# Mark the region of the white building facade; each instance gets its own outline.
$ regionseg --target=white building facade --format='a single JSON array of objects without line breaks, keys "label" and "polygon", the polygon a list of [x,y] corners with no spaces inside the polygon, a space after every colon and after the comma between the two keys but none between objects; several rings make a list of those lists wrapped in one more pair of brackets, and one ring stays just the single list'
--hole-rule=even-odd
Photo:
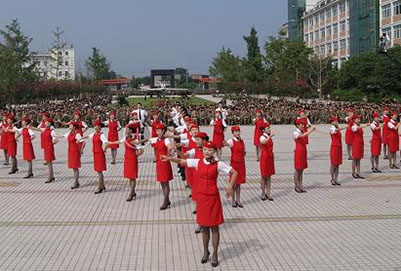
[{"label": "white building facade", "polygon": [[391,43],[391,47],[395,45],[401,45],[401,0],[380,0],[380,30],[381,34],[386,33]]},{"label": "white building facade", "polygon": [[[59,52],[60,57],[57,58],[57,52],[53,52],[36,54],[35,59],[37,63],[37,68],[40,75],[41,76],[46,79],[67,80],[75,80],[75,53],[73,48],[65,49]],[[57,60],[57,59],[59,59],[59,64]]]},{"label": "white building facade", "polygon": [[324,56],[331,56],[335,65],[336,65],[340,68],[342,62],[346,61],[350,55],[350,31],[349,8],[349,0],[321,0],[316,3],[313,8],[309,8],[305,13],[303,17],[304,27],[304,35],[303,39],[308,47],[313,48],[316,54]]}]

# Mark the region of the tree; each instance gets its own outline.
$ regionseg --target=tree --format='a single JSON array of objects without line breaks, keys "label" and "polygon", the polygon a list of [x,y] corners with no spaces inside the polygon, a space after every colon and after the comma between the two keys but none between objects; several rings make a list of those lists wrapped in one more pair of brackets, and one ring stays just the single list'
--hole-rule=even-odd
[{"label": "tree", "polygon": [[254,27],[252,27],[249,36],[245,36],[243,37],[247,45],[247,57],[243,61],[245,69],[245,77],[246,81],[253,83],[261,83],[264,79],[265,73],[262,61],[263,61],[263,57],[260,51],[259,42],[257,32]]},{"label": "tree", "polygon": [[19,23],[17,19],[14,19],[10,24],[5,27],[5,30],[0,30],[0,34],[3,41],[0,45],[0,89],[4,90],[8,90],[19,85],[23,85],[24,83],[33,82],[38,80],[38,74],[36,70],[36,65],[37,63],[34,59],[34,53],[30,51],[29,46],[32,40],[23,34]]},{"label": "tree", "polygon": [[97,80],[95,81],[106,79],[110,77],[110,68],[111,64],[107,61],[106,57],[101,54],[99,49],[97,47],[93,47],[92,50],[92,56],[87,59],[86,64],[88,70],[93,80]]},{"label": "tree", "polygon": [[211,66],[209,67],[209,71],[212,76],[223,79],[223,81],[228,82],[239,82],[243,81],[243,75],[242,62],[239,57],[233,55],[230,49],[226,49],[223,47],[221,51],[213,59]]},{"label": "tree", "polygon": [[323,89],[325,85],[329,82],[330,74],[333,69],[332,61],[331,57],[326,57],[320,54],[314,54],[309,60],[309,67],[307,76],[309,83],[309,87],[314,91],[319,92],[319,97],[321,100],[323,93]]},{"label": "tree", "polygon": [[56,75],[55,77],[57,81],[59,78],[59,72],[60,68],[63,64],[63,52],[67,45],[67,42],[63,40],[62,36],[64,33],[64,31],[60,29],[61,28],[57,26],[55,30],[52,31],[52,32],[54,36],[54,40],[52,46],[50,50],[51,53],[56,60]]}]

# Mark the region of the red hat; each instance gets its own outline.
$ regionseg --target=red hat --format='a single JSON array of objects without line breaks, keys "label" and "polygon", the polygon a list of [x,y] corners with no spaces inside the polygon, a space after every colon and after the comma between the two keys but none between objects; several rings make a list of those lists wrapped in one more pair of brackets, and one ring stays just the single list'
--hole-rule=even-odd
[{"label": "red hat", "polygon": [[304,109],[300,109],[299,113],[304,113],[306,111]]},{"label": "red hat", "polygon": [[131,116],[137,116],[139,114],[135,111],[131,113]]},{"label": "red hat", "polygon": [[393,111],[391,115],[392,116],[398,116],[398,113],[395,111]]},{"label": "red hat", "polygon": [[41,113],[41,115],[47,118],[50,118],[50,113],[45,111]]},{"label": "red hat", "polygon": [[254,112],[258,113],[262,113],[263,112],[262,109],[256,109],[256,111]]},{"label": "red hat", "polygon": [[231,129],[232,132],[237,131],[241,131],[240,127],[238,126],[232,126]]},{"label": "red hat", "polygon": [[13,122],[15,118],[13,114],[11,112],[9,115],[8,113],[7,119],[13,120]]},{"label": "red hat", "polygon": [[203,132],[198,132],[195,136],[195,138],[202,138],[203,139],[208,137],[207,133]]},{"label": "red hat", "polygon": [[192,130],[192,128],[198,128],[199,130],[199,126],[195,123],[191,123],[189,126],[189,130]]},{"label": "red hat", "polygon": [[374,118],[380,117],[380,115],[376,110],[372,115],[373,119]]},{"label": "red hat", "polygon": [[2,115],[2,116],[7,117],[8,117],[9,114],[7,112],[3,112]]},{"label": "red hat", "polygon": [[111,111],[109,116],[113,116],[111,115],[116,116],[116,113],[113,111]]},{"label": "red hat", "polygon": [[357,114],[353,115],[352,119],[354,120],[357,119],[361,119],[361,116]]},{"label": "red hat", "polygon": [[77,128],[81,127],[79,126],[81,125],[77,122],[74,121],[70,122],[70,125],[72,125],[76,127]]},{"label": "red hat", "polygon": [[203,147],[206,148],[211,148],[216,149],[216,145],[212,142],[210,141],[206,141],[208,142],[203,143]]},{"label": "red hat", "polygon": [[185,116],[184,119],[187,123],[188,122],[192,121],[191,117],[189,116]]},{"label": "red hat", "polygon": [[349,112],[352,113],[350,112],[354,113],[354,109],[351,108],[346,111]]},{"label": "red hat", "polygon": [[385,106],[383,110],[386,111],[390,111],[390,107],[389,106]]},{"label": "red hat", "polygon": [[154,110],[150,113],[153,115],[158,115],[159,113],[159,111],[158,110]]},{"label": "red hat", "polygon": [[81,117],[81,116],[80,112],[76,110],[74,113],[74,117],[76,115],[80,117]]},{"label": "red hat", "polygon": [[22,119],[22,121],[29,122],[27,123],[31,122],[31,120],[28,116],[24,116]]},{"label": "red hat", "polygon": [[97,119],[98,120],[96,120],[93,122],[93,126],[100,126],[101,127],[102,126],[102,122],[101,121]]},{"label": "red hat", "polygon": [[155,127],[156,130],[164,130],[165,129],[165,125],[162,123],[158,123]]},{"label": "red hat", "polygon": [[46,117],[45,122],[49,122],[52,123],[53,121],[53,119],[49,117]]},{"label": "red hat", "polygon": [[126,127],[130,129],[136,129],[140,128],[140,123],[138,122],[135,122],[128,124]]},{"label": "red hat", "polygon": [[330,122],[333,122],[338,121],[338,117],[336,116],[331,116],[329,119]]}]

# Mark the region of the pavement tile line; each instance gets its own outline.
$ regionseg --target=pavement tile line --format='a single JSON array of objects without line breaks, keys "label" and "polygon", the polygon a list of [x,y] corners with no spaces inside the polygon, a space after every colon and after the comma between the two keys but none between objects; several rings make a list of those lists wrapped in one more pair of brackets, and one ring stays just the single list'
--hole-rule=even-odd
[{"label": "pavement tile line", "polygon": [[[185,224],[193,224],[196,219],[155,219],[153,220],[132,220],[110,221],[24,221],[14,222],[0,221],[0,227],[39,227],[70,226],[116,226],[139,225],[162,225]],[[281,223],[298,222],[337,221],[366,220],[401,220],[401,214],[389,214],[387,215],[370,215],[330,216],[320,216],[298,217],[286,217],[252,218],[242,218],[226,219],[225,223],[241,224],[242,223]]]}]

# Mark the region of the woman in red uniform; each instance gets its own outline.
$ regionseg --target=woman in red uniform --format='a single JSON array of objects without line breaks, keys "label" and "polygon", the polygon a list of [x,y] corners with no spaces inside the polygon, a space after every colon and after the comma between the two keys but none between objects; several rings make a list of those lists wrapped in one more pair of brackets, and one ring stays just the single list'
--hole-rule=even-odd
[{"label": "woman in red uniform", "polygon": [[109,142],[106,137],[101,130],[102,128],[102,122],[99,120],[94,120],[93,124],[95,132],[87,136],[82,137],[83,140],[89,137],[92,141],[92,150],[93,154],[94,170],[98,175],[98,187],[94,194],[100,194],[106,190],[104,179],[103,171],[106,171],[106,161],[105,152],[109,144],[114,144],[117,142]]},{"label": "woman in red uniform", "polygon": [[[309,127],[311,127],[311,123],[308,117],[308,114],[304,112],[306,111],[303,109],[302,108],[299,112],[298,120],[299,119],[301,119],[303,121],[304,125],[304,130],[301,132],[306,133]],[[305,138],[306,144],[309,144],[309,138],[307,137]]]},{"label": "woman in red uniform", "polygon": [[22,120],[21,125],[22,123],[22,128],[18,130],[18,134],[17,138],[21,137],[22,135],[22,140],[23,160],[28,162],[28,174],[24,177],[22,178],[26,179],[34,177],[33,176],[33,169],[32,162],[35,158],[34,149],[32,143],[32,142],[35,138],[35,134],[34,133],[29,127],[31,120],[27,117],[23,117]]},{"label": "woman in red uniform", "polygon": [[176,163],[179,163],[189,168],[195,168],[195,180],[197,183],[197,223],[203,227],[202,236],[204,249],[204,253],[200,263],[205,264],[209,259],[210,251],[209,253],[210,230],[212,231],[212,237],[213,253],[211,263],[213,267],[218,266],[218,249],[220,237],[219,226],[224,223],[222,205],[217,185],[218,175],[221,172],[229,174],[230,178],[226,191],[226,196],[229,197],[232,195],[234,186],[238,175],[237,171],[231,167],[220,161],[215,160],[214,155],[216,148],[213,142],[206,142],[203,146],[204,159],[186,159],[186,160],[173,157],[162,156],[162,160],[172,161]]},{"label": "woman in red uniform", "polygon": [[397,121],[398,115],[395,111],[391,114],[391,118],[388,124],[388,129],[389,127],[388,133],[389,153],[389,165],[391,169],[399,169],[399,168],[396,164],[396,159],[397,153],[399,150],[399,134],[398,130],[400,126],[401,122],[399,124]]},{"label": "woman in red uniform", "polygon": [[372,172],[377,173],[382,173],[379,169],[379,157],[381,153],[381,146],[382,142],[381,135],[380,116],[378,112],[374,112],[372,116],[374,120],[373,121],[370,126],[372,132],[371,147],[371,158]]},{"label": "woman in red uniform", "polygon": [[53,166],[53,162],[56,158],[55,157],[54,143],[55,145],[57,142],[56,134],[53,127],[53,119],[49,117],[45,119],[45,128],[39,128],[31,127],[32,130],[41,132],[43,134],[44,152],[44,159],[47,165],[48,169],[48,180],[44,183],[50,183],[55,181]]},{"label": "woman in red uniform", "polygon": [[8,126],[7,120],[8,116],[8,113],[4,112],[2,113],[1,132],[0,145],[0,149],[3,149],[5,160],[4,164],[2,165],[9,165],[9,161],[8,148],[7,146],[8,142],[8,137],[7,139],[8,134],[6,130],[6,129]]},{"label": "woman in red uniform", "polygon": [[173,149],[173,145],[170,141],[170,139],[165,137],[166,128],[163,123],[156,126],[157,138],[151,138],[150,141],[152,147],[156,149],[156,162],[157,180],[161,185],[164,197],[164,200],[160,210],[165,210],[171,206],[171,203],[169,198],[170,190],[169,181],[173,180],[173,176],[171,164],[169,161],[162,161],[161,158],[162,155],[168,155],[171,151]]},{"label": "woman in red uniform", "polygon": [[387,105],[383,110],[383,115],[381,119],[383,123],[383,132],[382,139],[383,145],[384,159],[389,159],[388,154],[388,149],[389,141],[388,137],[389,133],[388,123],[390,120],[391,119],[389,115],[390,115],[390,109]]},{"label": "woman in red uniform", "polygon": [[[162,123],[160,119],[159,118],[159,112],[155,110],[156,111],[152,111],[152,119],[150,120],[150,124],[152,128],[151,133],[151,137],[157,137],[156,126]],[[154,157],[156,157],[156,149],[154,149]],[[156,161],[154,158],[153,163],[156,163]]]},{"label": "woman in red uniform", "polygon": [[315,127],[310,128],[307,132],[304,133],[304,121],[301,119],[296,119],[296,131],[292,134],[295,141],[294,164],[295,171],[294,176],[295,191],[298,193],[303,193],[307,192],[303,187],[303,171],[308,167],[307,160],[307,144],[306,139],[314,130],[315,132]]},{"label": "woman in red uniform", "polygon": [[353,140],[352,135],[353,137],[352,127],[354,123],[353,120],[354,111],[353,109],[349,109],[347,112],[347,116],[345,119],[346,122],[348,127],[347,128],[345,134],[345,142],[347,147],[348,159],[349,160],[353,160],[351,155],[352,151],[352,146]]},{"label": "woman in red uniform", "polygon": [[129,202],[136,198],[136,180],[138,177],[138,157],[143,154],[144,150],[140,144],[141,144],[147,141],[148,139],[140,140],[140,127],[139,123],[134,123],[127,125],[127,136],[120,141],[125,143],[124,168],[124,178],[129,179],[130,183],[130,191],[128,199],[127,197],[127,202]]},{"label": "woman in red uniform", "polygon": [[269,123],[265,122],[260,127],[262,134],[259,140],[261,148],[260,164],[261,180],[261,187],[262,193],[261,200],[264,201],[268,200],[273,201],[271,194],[271,176],[275,174],[274,156],[273,149],[273,142],[272,138],[274,137],[274,133],[271,131]]},{"label": "woman in red uniform", "polygon": [[[119,141],[119,136],[118,134],[122,127],[121,127],[120,123],[116,118],[116,112],[112,111],[109,116],[109,120],[103,122],[104,125],[108,127],[108,136],[107,138],[109,142]],[[119,148],[119,144],[112,144],[108,146],[111,150],[112,161],[111,164],[115,164],[116,163],[117,149]]]},{"label": "woman in red uniform", "polygon": [[238,174],[235,184],[233,188],[232,201],[232,207],[234,208],[238,207],[243,209],[243,206],[240,199],[241,187],[242,184],[246,183],[246,171],[245,158],[246,154],[244,141],[241,137],[241,131],[239,126],[233,126],[231,129],[233,136],[233,138],[226,141],[225,145],[231,148],[231,153],[230,166],[236,170]]},{"label": "woman in red uniform", "polygon": [[254,134],[254,144],[256,152],[256,160],[259,161],[260,157],[260,138],[263,134],[261,127],[266,121],[263,116],[262,114],[262,110],[261,109],[257,109],[256,112],[256,116],[253,120],[253,124],[255,125]]},{"label": "woman in red uniform", "polygon": [[339,128],[338,122],[338,118],[337,116],[333,116],[329,118],[332,125],[330,129],[331,142],[330,153],[330,160],[331,168],[330,166],[331,179],[331,183],[333,186],[336,185],[338,186],[341,185],[338,181],[339,170],[340,164],[341,166],[343,162],[342,139],[341,130],[347,129],[347,127],[343,128]]},{"label": "woman in red uniform", "polygon": [[58,138],[64,138],[67,140],[68,144],[68,168],[73,170],[74,176],[74,183],[71,189],[76,189],[80,187],[79,180],[79,170],[81,166],[81,154],[80,147],[82,136],[76,131],[79,127],[79,123],[72,121],[69,125],[69,132],[61,136],[55,136]]},{"label": "woman in red uniform", "polygon": [[222,115],[221,111],[215,111],[215,116],[213,120],[211,121],[210,125],[214,126],[213,135],[213,143],[215,144],[216,148],[216,154],[218,159],[221,160],[222,154],[222,148],[224,145],[224,132],[227,125],[225,121],[222,117]]},{"label": "woman in red uniform", "polygon": [[7,123],[8,125],[6,129],[8,142],[7,141],[8,154],[11,158],[12,166],[11,170],[8,174],[14,174],[19,171],[18,170],[17,159],[16,157],[17,153],[17,149],[16,132],[18,135],[18,130],[14,125],[14,120],[15,122],[14,115],[10,113],[7,119]]},{"label": "woman in red uniform", "polygon": [[352,165],[352,174],[353,178],[356,178],[363,179],[365,178],[361,176],[360,167],[360,162],[361,160],[364,156],[364,148],[363,129],[369,125],[367,125],[361,126],[360,122],[361,118],[361,116],[355,114],[354,116],[353,114],[353,121],[354,123],[352,127],[353,136],[352,137],[353,141],[352,142],[352,156],[353,160]]},{"label": "woman in red uniform", "polygon": [[[43,131],[46,127],[45,122],[47,118],[50,118],[50,114],[47,112],[45,111],[41,113],[41,117],[42,119],[37,127],[37,129],[43,129]],[[45,142],[43,132],[41,132],[40,140],[41,144],[41,148],[43,152],[44,150],[44,146]],[[44,164],[45,165],[47,165],[46,161]]]}]

